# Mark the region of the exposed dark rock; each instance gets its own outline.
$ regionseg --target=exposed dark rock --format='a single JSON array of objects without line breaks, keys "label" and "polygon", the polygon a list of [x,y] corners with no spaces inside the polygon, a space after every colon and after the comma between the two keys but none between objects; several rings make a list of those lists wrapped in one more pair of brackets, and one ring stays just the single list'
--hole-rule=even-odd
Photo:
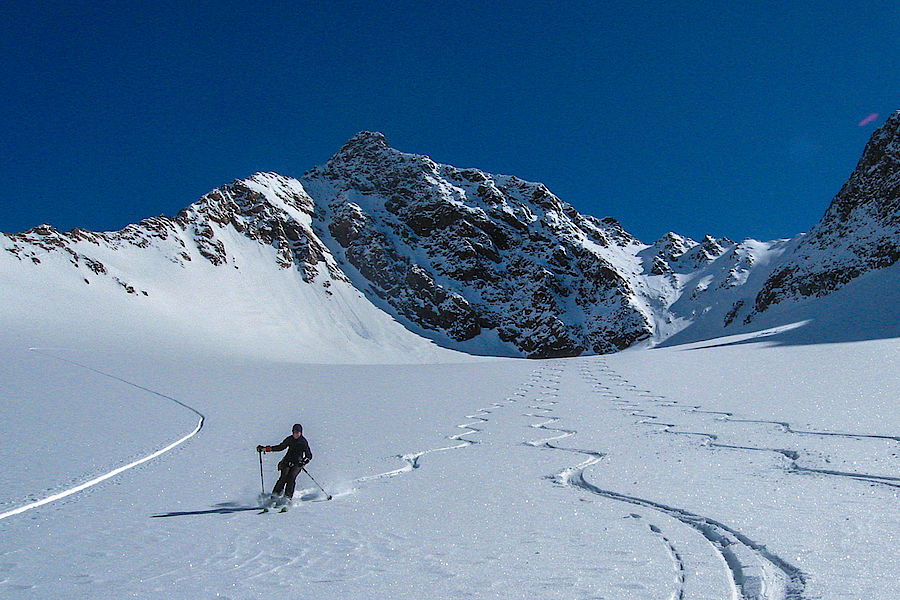
[{"label": "exposed dark rock", "polygon": [[336,249],[375,287],[370,290],[415,326],[436,330],[458,341],[470,339],[488,327],[529,357],[572,356],[599,348],[609,353],[650,335],[652,324],[635,304],[621,299],[634,295],[626,274],[581,241],[586,239],[598,247],[623,252],[622,247],[639,244],[614,218],[600,220],[584,216],[552,194],[545,185],[437,164],[427,157],[402,153],[390,148],[382,135],[363,132],[354,137],[324,166],[308,172],[303,182],[311,190]]}]

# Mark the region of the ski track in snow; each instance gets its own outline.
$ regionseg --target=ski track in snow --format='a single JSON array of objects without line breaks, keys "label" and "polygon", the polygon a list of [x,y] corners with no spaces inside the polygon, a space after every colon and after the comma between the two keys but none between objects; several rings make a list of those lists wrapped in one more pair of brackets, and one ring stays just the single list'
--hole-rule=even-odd
[{"label": "ski track in snow", "polygon": [[[550,426],[562,420],[558,417],[551,416],[558,401],[545,398],[538,398],[544,405],[529,405],[530,409],[542,412],[546,414],[523,413],[523,416],[534,418],[545,418],[541,422],[532,424],[528,427],[558,433],[549,437],[523,442],[529,446],[579,454],[587,456],[586,460],[566,469],[560,474],[547,477],[563,485],[576,485],[575,480],[583,481],[583,470],[600,462],[604,456],[603,452],[558,446],[552,443],[578,434],[577,430],[560,428]],[[675,588],[668,600],[685,600],[685,565],[682,557],[669,538],[665,536],[660,528],[652,524],[648,524],[649,531],[662,542],[672,561],[675,574]],[[558,369],[553,382],[558,384],[564,370]],[[554,387],[548,397],[558,397],[559,387]],[[630,518],[641,519],[641,515],[631,513]]]},{"label": "ski track in snow", "polygon": [[[624,377],[612,371],[601,359],[597,364],[601,373],[595,376],[585,367],[582,373],[599,393],[613,402],[617,408],[637,418],[636,424],[660,429],[664,434],[699,437],[703,446],[736,451],[773,453],[788,461],[785,472],[856,480],[872,485],[900,488],[900,477],[810,467],[799,464],[804,452],[790,449],[721,443],[716,433],[680,430],[677,424],[665,422],[650,408],[672,409],[687,414],[710,415],[718,422],[750,426],[774,426],[785,435],[814,437],[820,440],[846,439],[890,443],[900,443],[900,436],[863,433],[817,431],[796,428],[790,422],[761,419],[737,418],[732,412],[707,410],[700,406],[686,404],[635,386]],[[671,506],[599,488],[585,479],[584,470],[602,459],[601,453],[555,447],[547,442],[546,447],[591,455],[587,461],[568,469],[558,476],[561,481],[611,499],[647,507],[664,513],[699,531],[722,555],[732,574],[732,578],[741,599],[755,600],[765,598],[803,599],[807,575],[795,566],[767,550],[765,546],[748,538],[740,532],[717,521]],[[647,401],[650,406],[626,397],[626,394]],[[624,393],[616,393],[612,387],[620,387]],[[755,559],[756,565],[746,563],[748,558]]]},{"label": "ski track in snow", "polygon": [[419,460],[423,457],[430,454],[462,449],[480,443],[476,440],[471,440],[466,437],[483,431],[477,426],[489,422],[488,416],[496,409],[505,407],[518,401],[526,396],[529,389],[538,383],[541,379],[541,374],[545,367],[535,369],[529,380],[519,386],[513,394],[502,402],[493,402],[488,407],[480,408],[473,413],[464,416],[471,421],[456,425],[456,428],[467,430],[447,437],[447,439],[458,442],[452,445],[439,447],[400,455],[396,456],[406,464],[400,468],[372,475],[360,477],[352,480],[351,483],[362,483],[375,480],[391,478],[420,468]]},{"label": "ski track in snow", "polygon": [[49,349],[35,348],[29,348],[29,351],[85,369],[105,377],[110,378],[130,386],[173,402],[194,413],[199,419],[194,429],[188,434],[163,448],[136,460],[62,491],[4,512],[0,514],[0,520],[23,513],[30,510],[60,500],[89,488],[160,456],[178,447],[201,431],[205,422],[205,416],[194,408],[180,400],[111,374],[69,359],[50,353]]},{"label": "ski track in snow", "polygon": [[[732,598],[736,600],[803,600],[806,576],[802,571],[767,549],[765,545],[751,539],[736,529],[713,519],[661,503],[600,488],[586,478],[583,471],[603,460],[604,454],[596,450],[573,448],[558,445],[558,441],[578,435],[578,430],[554,426],[562,419],[553,415],[553,407],[559,403],[560,380],[566,368],[547,365],[533,371],[530,379],[503,402],[496,402],[465,416],[470,420],[455,427],[466,430],[447,437],[460,443],[405,454],[397,456],[405,463],[401,468],[354,479],[353,484],[390,478],[419,469],[421,458],[429,454],[462,449],[479,443],[467,437],[482,431],[479,426],[489,421],[488,417],[495,410],[526,399],[529,389],[537,387],[540,395],[526,406],[529,411],[521,415],[541,421],[528,425],[532,429],[546,431],[551,435],[523,442],[528,446],[584,455],[586,459],[548,478],[560,484],[572,487],[618,502],[646,508],[682,523],[703,537],[719,558],[728,575]],[[648,529],[661,543],[672,561],[674,589],[668,600],[686,600],[686,559],[677,548],[677,543],[658,526],[650,523]],[[676,425],[659,422],[656,416],[644,413],[641,406],[611,392],[609,387],[585,369],[581,373],[595,389],[611,399],[622,408],[643,419],[640,424],[659,426],[665,431]],[[628,386],[627,382],[601,362],[599,366],[603,377]],[[677,401],[665,401],[660,406],[683,408]],[[713,434],[698,433],[691,434],[716,438]],[[689,407],[699,412],[699,407]],[[641,516],[632,514],[633,519]]]},{"label": "ski track in snow", "polygon": [[[732,596],[736,600],[803,600],[806,576],[801,570],[770,551],[762,544],[751,539],[737,530],[718,521],[672,506],[600,488],[585,478],[584,470],[604,460],[604,454],[599,451],[558,446],[552,443],[578,434],[577,430],[552,427],[562,419],[551,416],[556,400],[543,399],[543,405],[532,405],[533,412],[523,414],[527,417],[545,419],[530,427],[553,432],[553,436],[525,442],[529,446],[586,455],[587,459],[550,477],[560,484],[574,487],[611,500],[647,508],[683,523],[701,535],[715,551],[728,571]],[[675,589],[669,600],[685,600],[685,560],[673,541],[665,535],[660,527],[650,523],[649,529],[665,546],[672,560],[675,573]],[[633,411],[639,408],[635,403],[624,400],[584,367],[581,374],[595,389],[616,402],[624,409]],[[602,375],[608,379],[623,379],[608,368],[605,363],[599,362]],[[640,423],[668,427],[675,427],[650,420]],[[561,371],[555,378],[558,384]],[[670,406],[679,406],[675,401]]]},{"label": "ski track in snow", "polygon": [[[605,455],[598,451],[571,448],[555,445],[554,442],[577,435],[577,430],[551,426],[561,421],[561,418],[553,416],[553,407],[560,403],[550,398],[559,398],[560,380],[565,370],[562,368],[552,369],[552,374],[548,377],[550,385],[541,386],[548,391],[535,400],[542,404],[531,404],[527,407],[535,412],[522,413],[524,417],[544,419],[528,426],[531,428],[544,430],[553,433],[551,436],[523,442],[528,446],[586,455],[587,459],[567,469],[561,474],[547,477],[566,485],[575,485],[573,481],[575,477],[583,477],[583,470],[601,461]],[[670,595],[669,600],[685,600],[685,565],[682,557],[671,540],[656,525],[648,524],[649,531],[663,544],[672,562],[675,575],[675,591]],[[641,515],[631,514],[632,518],[640,519]]]},{"label": "ski track in snow", "polygon": [[[768,452],[778,454],[789,461],[787,471],[792,473],[828,476],[853,479],[875,485],[881,485],[900,490],[900,477],[808,467],[797,462],[802,458],[802,453],[791,449],[732,445],[718,442],[718,435],[706,432],[676,430],[679,425],[658,421],[659,417],[648,412],[644,406],[615,396],[616,402],[621,408],[633,410],[632,415],[646,419],[638,423],[649,426],[660,426],[665,433],[674,435],[695,436],[704,438],[703,444],[708,447],[743,451]],[[639,397],[645,398],[657,407],[678,409],[687,413],[714,415],[719,422],[753,425],[763,425],[776,426],[783,433],[796,436],[810,436],[826,440],[834,438],[881,441],[900,443],[900,436],[856,433],[815,431],[796,429],[788,422],[761,419],[737,418],[730,412],[705,410],[701,407],[682,404],[638,387],[630,383],[623,377],[608,370],[607,366],[603,363],[606,375],[617,385]]]}]

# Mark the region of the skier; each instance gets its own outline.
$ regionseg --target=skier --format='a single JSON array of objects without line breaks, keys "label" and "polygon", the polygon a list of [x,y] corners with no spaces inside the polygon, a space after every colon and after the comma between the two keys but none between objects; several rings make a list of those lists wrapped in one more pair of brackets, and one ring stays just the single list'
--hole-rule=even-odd
[{"label": "skier", "polygon": [[302,434],[302,424],[294,424],[292,428],[292,434],[286,437],[280,444],[272,446],[257,446],[257,452],[272,452],[287,449],[287,453],[278,464],[278,468],[281,474],[272,491],[273,497],[280,497],[284,491],[283,504],[290,504],[295,488],[296,479],[303,467],[311,460],[312,456],[308,442]]}]

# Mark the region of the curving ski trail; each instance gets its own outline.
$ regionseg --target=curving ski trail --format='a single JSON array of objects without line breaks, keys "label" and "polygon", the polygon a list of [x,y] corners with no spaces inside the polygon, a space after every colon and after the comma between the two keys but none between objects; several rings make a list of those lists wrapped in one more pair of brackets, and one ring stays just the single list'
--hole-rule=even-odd
[{"label": "curving ski trail", "polygon": [[[647,407],[612,393],[611,388],[595,382],[595,388],[600,388],[608,396],[614,398],[617,404],[633,411],[632,416],[642,417],[638,424],[661,427],[664,433],[674,435],[695,436],[704,438],[704,445],[711,448],[731,449],[731,450],[775,453],[788,460],[787,471],[791,473],[818,475],[851,479],[892,488],[900,489],[900,477],[809,467],[799,464],[803,454],[795,450],[720,443],[716,434],[696,431],[677,431],[678,424],[659,422],[659,416],[651,413]],[[824,439],[835,438],[862,440],[877,440],[891,442],[900,442],[900,436],[892,435],[805,430],[795,428],[791,423],[784,421],[762,419],[738,418],[731,412],[725,411],[705,410],[698,406],[690,406],[681,404],[664,396],[660,396],[631,384],[627,379],[611,371],[606,364],[601,363],[601,370],[604,376],[615,381],[618,386],[624,388],[638,397],[645,398],[657,407],[678,409],[686,413],[703,414],[718,416],[716,420],[727,423],[773,425],[779,428],[782,432],[790,435],[816,437]]]},{"label": "curving ski trail", "polygon": [[789,600],[802,600],[806,577],[802,571],[768,550],[765,545],[752,540],[735,529],[713,519],[696,514],[686,510],[641,498],[603,489],[589,482],[583,474],[586,466],[562,473],[561,477],[565,483],[605,498],[651,509],[673,518],[692,528],[705,538],[720,555],[729,570],[736,593],[735,597],[744,600],[782,599]]},{"label": "curving ski trail", "polygon": [[[604,489],[590,482],[585,475],[585,470],[601,462],[604,456],[601,451],[563,447],[551,443],[560,439],[577,435],[577,430],[552,427],[562,419],[551,417],[552,403],[545,401],[546,406],[532,407],[544,414],[527,413],[523,416],[545,418],[543,422],[531,425],[531,427],[559,433],[553,437],[527,441],[528,445],[584,455],[586,459],[578,464],[568,467],[552,478],[562,485],[573,487],[607,499],[650,509],[676,520],[692,529],[705,539],[721,559],[729,574],[732,596],[736,600],[802,600],[807,578],[801,570],[767,549],[765,545],[753,540],[736,529],[716,520],[676,507],[630,495]],[[671,598],[683,600],[685,593],[684,560],[670,539],[656,526],[650,525],[651,532],[659,536],[668,549],[677,573],[677,584]],[[581,375],[589,382],[594,378],[583,369]],[[643,424],[669,426],[648,420],[639,422]]]},{"label": "curving ski trail", "polygon": [[171,401],[192,412],[199,417],[197,424],[190,433],[159,450],[80,484],[44,498],[4,512],[0,514],[0,520],[13,516],[67,497],[87,489],[135,467],[154,459],[184,443],[202,430],[205,422],[205,416],[193,407],[177,399],[114,375],[66,358],[55,355],[38,348],[29,348],[30,351],[85,369],[105,377],[110,378],[130,386]]}]

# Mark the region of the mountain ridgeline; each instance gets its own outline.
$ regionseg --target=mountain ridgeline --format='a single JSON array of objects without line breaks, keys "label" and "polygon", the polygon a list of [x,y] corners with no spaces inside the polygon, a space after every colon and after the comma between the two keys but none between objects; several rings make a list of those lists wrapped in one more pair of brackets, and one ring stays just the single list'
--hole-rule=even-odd
[{"label": "mountain ridgeline", "polygon": [[[337,302],[336,289],[350,289],[413,332],[447,348],[473,353],[541,358],[610,353],[642,343],[653,344],[702,323],[724,334],[751,326],[758,317],[776,305],[804,303],[833,292],[865,273],[894,266],[900,255],[900,119],[897,112],[873,135],[856,170],[813,230],[790,240],[737,242],[709,236],[698,242],[671,232],[649,245],[635,239],[612,217],[600,219],[580,213],[539,183],[439,164],[429,158],[394,150],[380,133],[362,132],[351,139],[325,164],[296,179],[263,172],[212,191],[174,217],[153,217],[116,232],[58,231],[48,225],[0,237],[9,268],[42,269],[48,252],[65,258],[86,284],[103,277],[139,302],[153,303],[157,289],[141,270],[148,259],[161,270],[252,269],[261,259],[298,274],[297,286],[317,286],[323,302]],[[298,306],[282,318],[301,321],[308,307]],[[245,282],[243,292],[252,298],[262,288]],[[111,256],[122,256],[114,268],[107,265]]]}]

